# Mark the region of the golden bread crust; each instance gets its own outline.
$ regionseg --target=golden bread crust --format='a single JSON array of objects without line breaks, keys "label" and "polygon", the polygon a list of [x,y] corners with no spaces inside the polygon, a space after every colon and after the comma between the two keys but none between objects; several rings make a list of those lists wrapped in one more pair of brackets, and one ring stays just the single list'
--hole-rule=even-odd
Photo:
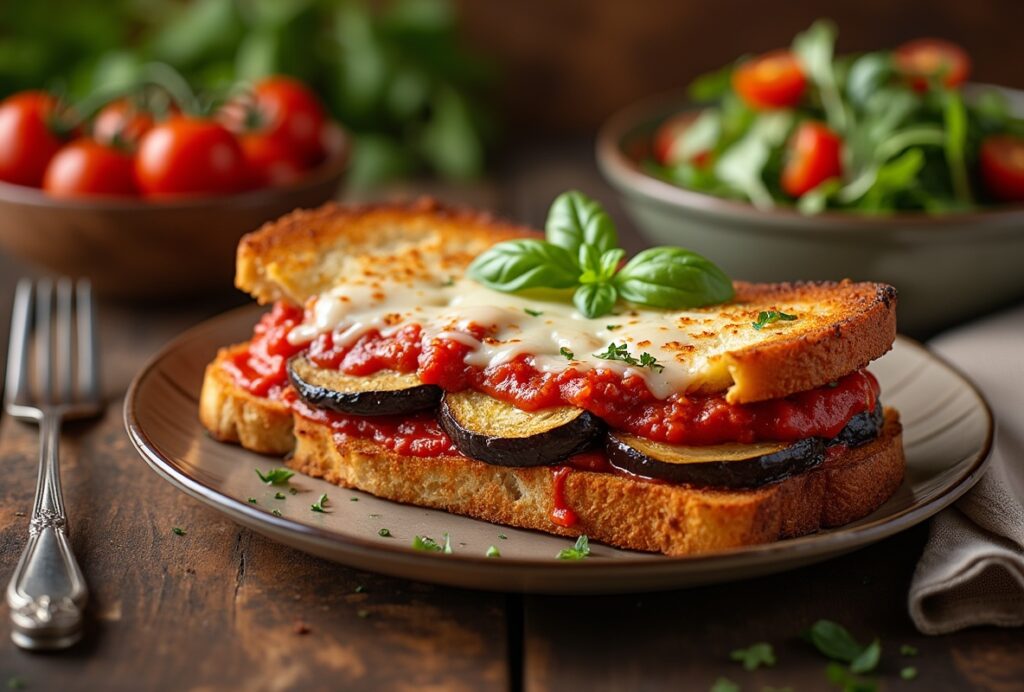
[{"label": "golden bread crust", "polygon": [[327,426],[301,418],[296,419],[297,448],[286,465],[302,473],[402,503],[435,508],[492,522],[567,536],[587,535],[592,539],[623,548],[675,555],[692,555],[770,542],[852,522],[871,513],[893,494],[902,481],[905,465],[897,413],[887,409],[885,426],[879,438],[870,444],[835,455],[818,469],[755,490],[716,490],[647,482],[609,473],[573,471],[565,481],[565,500],[580,518],[572,528],[559,527],[548,519],[553,505],[553,476],[549,467],[509,468],[454,456],[427,458],[401,456],[367,440],[344,440],[334,436]]},{"label": "golden bread crust", "polygon": [[346,275],[345,261],[355,256],[376,253],[386,256],[400,250],[432,255],[431,262],[441,266],[450,265],[460,273],[474,257],[495,243],[515,238],[537,236],[537,231],[500,221],[487,213],[443,205],[428,197],[413,202],[349,206],[330,203],[313,210],[296,210],[243,237],[238,246],[235,285],[265,304],[282,298],[300,306],[309,298],[326,290]]},{"label": "golden bread crust", "polygon": [[[729,403],[745,403],[776,398],[822,386],[863,367],[889,350],[896,336],[896,291],[892,286],[876,283],[855,283],[845,279],[841,282],[759,284],[736,282],[736,303],[760,307],[777,303],[810,303],[827,308],[822,317],[804,316],[779,330],[779,337],[727,353],[724,358],[734,383],[726,394]],[[800,323],[800,329],[786,328]]]},{"label": "golden bread crust", "polygon": [[201,391],[199,413],[200,421],[212,436],[220,441],[240,443],[244,448],[260,453],[282,455],[291,452],[294,446],[294,421],[292,412],[285,404],[261,397],[256,397],[235,384],[230,373],[223,367],[223,363],[239,352],[247,350],[248,342],[220,349],[215,360],[207,366]]}]

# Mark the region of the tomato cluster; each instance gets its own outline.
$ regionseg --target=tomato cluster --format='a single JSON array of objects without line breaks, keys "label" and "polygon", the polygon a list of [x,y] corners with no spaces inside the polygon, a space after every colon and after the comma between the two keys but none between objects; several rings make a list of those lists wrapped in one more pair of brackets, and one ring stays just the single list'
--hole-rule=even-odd
[{"label": "tomato cluster", "polygon": [[[783,49],[774,51],[746,60],[738,65],[731,74],[732,89],[747,107],[755,111],[795,108],[804,103],[810,77],[795,52]],[[842,178],[844,138],[824,123],[814,120],[804,120],[796,126],[787,143],[780,183],[783,193],[797,199],[829,179]],[[955,89],[967,80],[971,67],[970,58],[960,46],[940,39],[918,39],[903,44],[892,53],[893,67],[911,88],[920,92],[927,91],[932,84],[939,84],[948,89]],[[979,157],[979,173],[990,195],[1000,201],[1024,201],[1024,138],[1007,134],[989,136],[982,142]],[[680,145],[687,130],[694,124],[699,112],[678,115],[666,121],[654,135],[653,155],[661,165],[672,166],[687,162],[698,168],[709,167],[713,155],[712,151],[688,151]]]},{"label": "tomato cluster", "polygon": [[72,107],[62,108],[55,97],[39,90],[17,93],[0,102],[0,181],[40,188],[57,197],[109,196],[137,196],[160,198],[229,194],[251,189],[292,184],[344,148],[344,133],[338,124],[331,120],[321,100],[302,82],[286,76],[272,76],[255,83],[250,91],[231,99],[209,116],[188,113],[173,105],[161,117],[130,98],[120,98],[104,105],[93,117],[82,123]]}]

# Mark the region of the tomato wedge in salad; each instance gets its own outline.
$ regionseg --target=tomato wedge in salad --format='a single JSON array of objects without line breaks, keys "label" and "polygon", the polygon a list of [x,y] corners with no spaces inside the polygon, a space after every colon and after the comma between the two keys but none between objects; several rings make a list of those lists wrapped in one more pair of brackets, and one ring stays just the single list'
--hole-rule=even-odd
[{"label": "tomato wedge in salad", "polygon": [[969,55],[958,45],[946,40],[931,38],[922,38],[905,43],[894,51],[893,58],[897,69],[909,80],[912,87],[918,91],[927,91],[931,80],[940,81],[946,88],[955,88],[964,82],[969,75],[971,66]]},{"label": "tomato wedge in salad", "polygon": [[1019,202],[1024,201],[1024,138],[1008,135],[996,135],[986,138],[981,145],[979,155],[980,173],[987,189],[994,197],[1002,201]]},{"label": "tomato wedge in salad", "polygon": [[807,86],[807,78],[797,56],[789,50],[778,50],[760,56],[743,63],[736,68],[732,77],[732,86],[743,100],[751,107],[759,110],[792,107],[801,101]]},{"label": "tomato wedge in salad", "polygon": [[839,177],[842,173],[842,139],[823,123],[815,121],[805,121],[799,125],[790,139],[787,149],[787,159],[781,175],[781,184],[784,191],[792,197],[799,197],[831,178]]}]

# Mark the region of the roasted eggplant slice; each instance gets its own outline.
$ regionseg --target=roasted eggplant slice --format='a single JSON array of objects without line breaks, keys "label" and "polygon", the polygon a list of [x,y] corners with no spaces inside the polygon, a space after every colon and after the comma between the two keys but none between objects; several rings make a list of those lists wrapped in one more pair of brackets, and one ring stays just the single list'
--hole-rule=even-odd
[{"label": "roasted eggplant slice", "polygon": [[884,423],[883,407],[878,403],[874,410],[862,412],[852,418],[838,435],[827,442],[827,446],[844,445],[848,447],[857,447],[868,443],[877,438]]},{"label": "roasted eggplant slice", "polygon": [[318,367],[303,356],[297,356],[288,363],[288,375],[299,396],[310,405],[343,413],[368,416],[405,414],[433,407],[441,400],[442,391],[438,386],[422,384],[415,373],[399,373],[392,371],[382,371],[366,376],[354,376],[338,371]]},{"label": "roasted eggplant slice", "polygon": [[778,443],[728,444],[705,446],[672,445],[645,439],[628,433],[614,432],[607,436],[606,451],[610,465],[636,475],[678,483],[706,486],[734,488],[753,487],[779,480],[808,470],[820,464],[825,458],[825,443],[815,437],[792,443]]},{"label": "roasted eggplant slice", "polygon": [[462,453],[472,458],[501,466],[538,466],[556,463],[587,448],[603,429],[603,424],[596,416],[581,409],[564,406],[527,412],[477,391],[468,390],[444,395],[439,412],[440,423]]}]

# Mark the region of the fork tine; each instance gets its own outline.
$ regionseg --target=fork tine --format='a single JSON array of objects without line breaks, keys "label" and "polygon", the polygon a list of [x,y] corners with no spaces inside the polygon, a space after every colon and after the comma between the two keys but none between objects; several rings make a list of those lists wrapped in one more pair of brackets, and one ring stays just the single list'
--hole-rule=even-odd
[{"label": "fork tine", "polygon": [[32,317],[31,306],[33,295],[33,287],[30,279],[25,278],[18,281],[11,320],[11,326],[7,365],[5,391],[5,404],[10,405],[23,399],[29,386],[27,374],[29,365],[28,351]]},{"label": "fork tine", "polygon": [[73,335],[72,293],[73,285],[69,277],[63,277],[58,280],[56,287],[56,347],[55,370],[58,399],[64,403],[71,403],[73,399],[74,385],[74,372],[72,343]]},{"label": "fork tine", "polygon": [[38,378],[36,385],[38,390],[37,395],[39,404],[50,404],[53,400],[52,379],[52,358],[53,354],[52,335],[52,318],[53,284],[52,280],[45,278],[38,281],[36,287],[36,310],[35,323],[36,343],[35,368]]},{"label": "fork tine", "polygon": [[76,289],[78,362],[77,367],[78,388],[80,399],[91,402],[98,402],[101,397],[101,388],[100,368],[98,356],[98,326],[95,319],[95,304],[90,281],[84,278],[77,281]]}]

